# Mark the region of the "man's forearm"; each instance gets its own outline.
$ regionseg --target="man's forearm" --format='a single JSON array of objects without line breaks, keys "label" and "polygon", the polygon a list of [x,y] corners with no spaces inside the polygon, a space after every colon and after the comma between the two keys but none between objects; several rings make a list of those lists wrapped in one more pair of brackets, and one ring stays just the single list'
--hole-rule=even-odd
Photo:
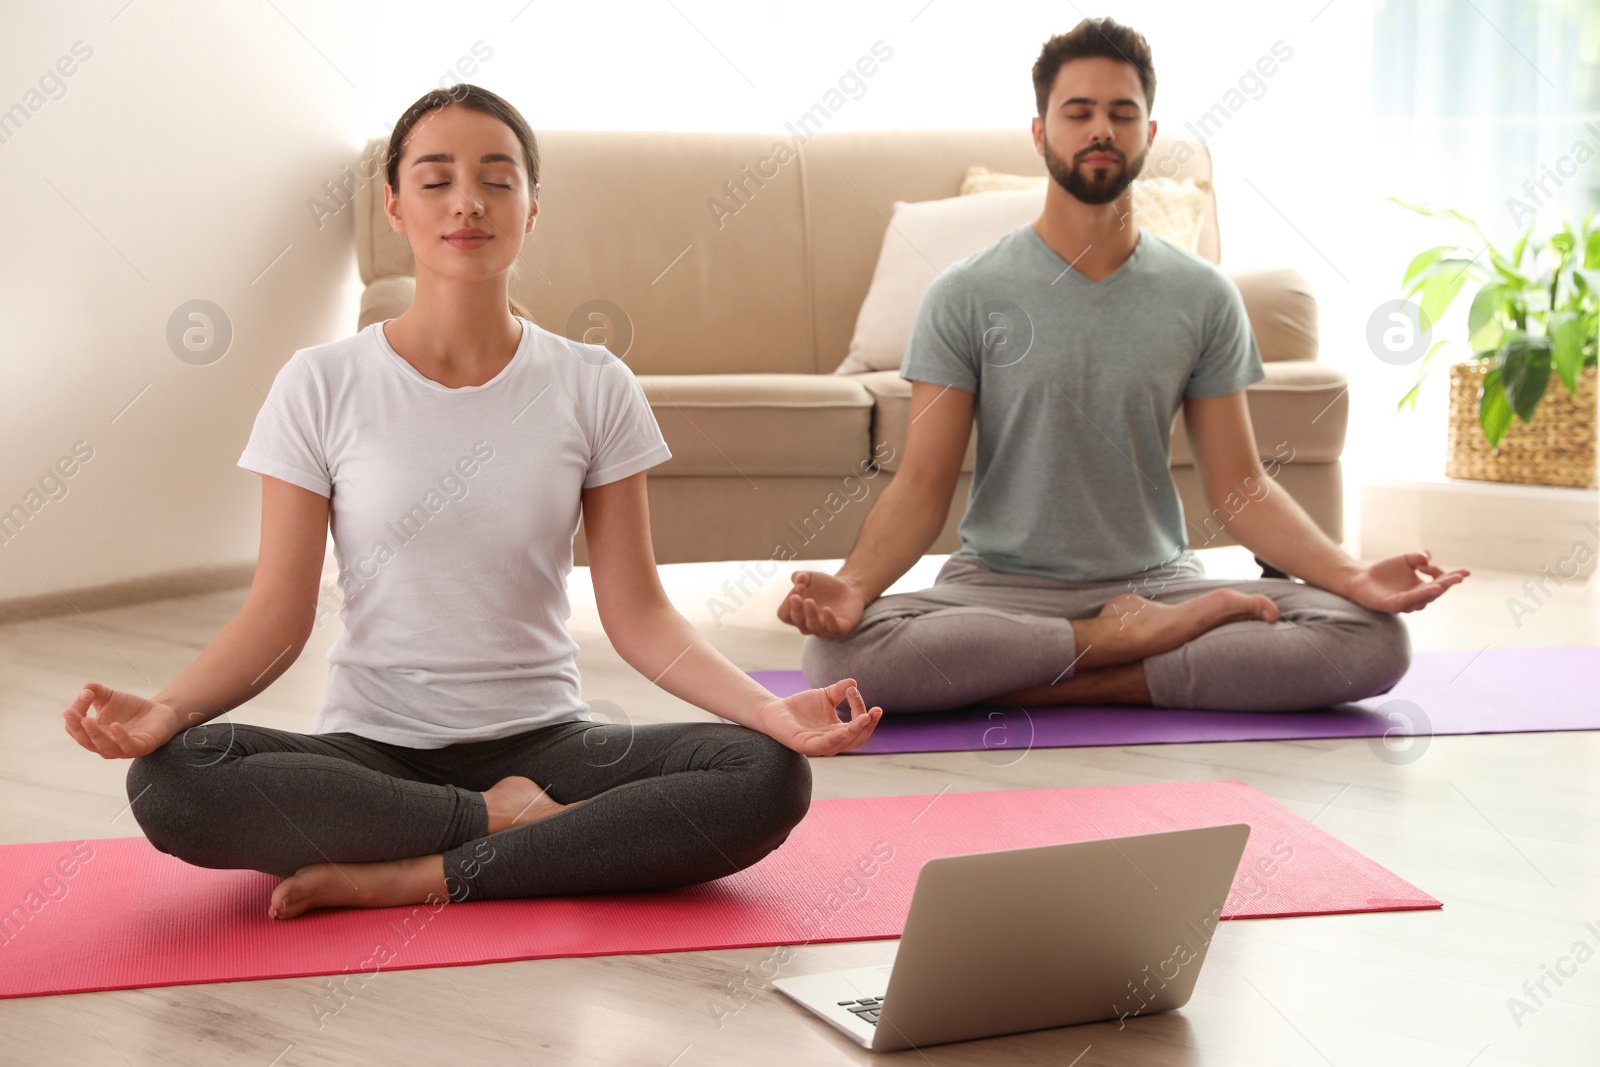
[{"label": "man's forearm", "polygon": [[949,494],[941,494],[904,478],[896,478],[886,489],[865,520],[853,547],[838,574],[861,592],[867,602],[871,603],[917,562],[937,538],[946,521],[949,507]]},{"label": "man's forearm", "polygon": [[1261,483],[1269,489],[1260,499],[1252,499],[1228,522],[1226,527],[1237,542],[1268,563],[1312,585],[1342,594],[1347,580],[1361,565],[1322,531],[1285,489],[1261,474]]}]

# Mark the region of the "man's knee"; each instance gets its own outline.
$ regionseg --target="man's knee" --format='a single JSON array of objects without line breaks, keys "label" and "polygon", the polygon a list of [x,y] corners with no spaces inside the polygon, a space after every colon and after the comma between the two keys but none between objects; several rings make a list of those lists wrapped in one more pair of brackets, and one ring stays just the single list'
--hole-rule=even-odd
[{"label": "man's knee", "polygon": [[856,644],[852,635],[836,638],[826,638],[808,634],[803,641],[801,652],[801,670],[809,686],[822,687],[844,677],[856,677],[851,667],[863,665],[863,657],[856,654]]},{"label": "man's knee", "polygon": [[846,678],[854,679],[869,707],[876,703],[887,706],[901,697],[904,681],[896,667],[897,657],[886,653],[882,634],[859,628],[850,634],[836,638],[824,638],[809,634],[804,640],[801,652],[801,670],[809,686],[822,687]]}]

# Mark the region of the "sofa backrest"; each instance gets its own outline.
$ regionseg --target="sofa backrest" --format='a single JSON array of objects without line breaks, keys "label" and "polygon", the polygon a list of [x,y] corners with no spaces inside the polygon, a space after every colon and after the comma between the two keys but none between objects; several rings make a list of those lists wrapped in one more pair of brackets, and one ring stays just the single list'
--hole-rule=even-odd
[{"label": "sofa backrest", "polygon": [[[1026,127],[999,130],[820,132],[805,138],[758,133],[550,131],[539,133],[541,198],[538,224],[514,271],[512,291],[542,327],[564,335],[626,345],[626,361],[639,374],[771,372],[830,373],[844,358],[895,202],[953,197],[972,164],[1007,173],[1045,174]],[[391,230],[383,214],[381,157],[387,142],[375,139],[366,148],[361,172],[381,176],[357,186],[357,261],[364,283],[413,272],[409,244]],[[1211,160],[1203,143],[1162,134],[1151,150],[1143,175],[1197,179],[1210,191]],[[1220,249],[1214,191],[1197,251],[1217,263]]]}]

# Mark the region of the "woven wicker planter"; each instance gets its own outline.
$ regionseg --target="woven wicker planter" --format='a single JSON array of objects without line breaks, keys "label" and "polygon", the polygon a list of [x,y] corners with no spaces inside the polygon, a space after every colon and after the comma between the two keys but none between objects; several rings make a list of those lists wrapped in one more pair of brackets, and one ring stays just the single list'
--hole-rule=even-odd
[{"label": "woven wicker planter", "polygon": [[1478,422],[1478,399],[1488,361],[1451,365],[1447,474],[1450,478],[1596,489],[1597,368],[1585,368],[1579,377],[1579,390],[1575,399],[1554,373],[1530,424],[1514,418],[1499,447],[1492,450]]}]

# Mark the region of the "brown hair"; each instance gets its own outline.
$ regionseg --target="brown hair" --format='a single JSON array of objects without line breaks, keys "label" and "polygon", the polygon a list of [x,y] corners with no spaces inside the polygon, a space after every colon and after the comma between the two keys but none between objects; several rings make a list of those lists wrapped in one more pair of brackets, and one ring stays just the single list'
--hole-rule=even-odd
[{"label": "brown hair", "polygon": [[[386,154],[386,180],[392,192],[398,195],[399,166],[406,140],[415,124],[426,115],[453,106],[460,106],[489,115],[505,123],[512,131],[521,145],[528,175],[530,196],[536,201],[539,181],[539,153],[536,138],[530,126],[518,110],[501,96],[477,86],[464,83],[445,88],[430,90],[406,109],[392,131]],[[508,306],[513,315],[529,319],[530,313],[514,298],[508,297]]]},{"label": "brown hair", "polygon": [[1156,85],[1151,49],[1145,37],[1137,31],[1108,17],[1084,19],[1068,33],[1056,35],[1046,42],[1032,70],[1032,74],[1039,116],[1043,118],[1047,113],[1049,95],[1061,66],[1069,61],[1089,57],[1103,57],[1121,61],[1133,66],[1139,75],[1147,102],[1147,113],[1152,109]]}]

